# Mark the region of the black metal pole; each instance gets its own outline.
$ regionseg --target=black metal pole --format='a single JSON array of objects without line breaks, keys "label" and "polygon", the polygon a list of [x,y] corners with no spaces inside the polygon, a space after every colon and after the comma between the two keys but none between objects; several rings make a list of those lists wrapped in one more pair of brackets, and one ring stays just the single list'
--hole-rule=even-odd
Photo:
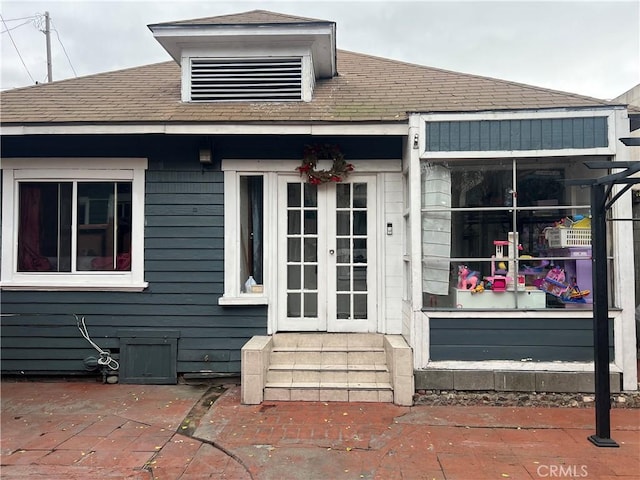
[{"label": "black metal pole", "polygon": [[594,289],[593,296],[594,363],[595,367],[595,406],[596,434],[587,437],[593,444],[599,447],[619,447],[617,443],[610,438],[610,387],[609,364],[608,289],[606,231],[606,210],[605,206],[606,194],[604,185],[595,184],[591,186],[592,279]]}]

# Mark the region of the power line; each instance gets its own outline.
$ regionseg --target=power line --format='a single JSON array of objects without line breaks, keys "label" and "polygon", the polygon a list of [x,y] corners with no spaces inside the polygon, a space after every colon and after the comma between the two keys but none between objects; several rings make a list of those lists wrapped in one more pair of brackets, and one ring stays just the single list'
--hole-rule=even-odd
[{"label": "power line", "polygon": [[0,19],[4,25],[5,26],[5,30],[7,33],[20,59],[27,73],[31,79],[33,83],[37,83],[36,82],[30,73],[25,63],[15,42],[8,28],[4,19],[0,13]]},{"label": "power line", "polygon": [[9,28],[6,29],[1,32],[0,33],[7,33],[12,30],[14,30],[18,28],[27,24],[32,23],[32,20],[27,20],[29,21],[23,22],[23,23],[13,27]]},{"label": "power line", "polygon": [[4,22],[8,22],[24,20],[29,19],[31,20],[35,18],[35,16],[30,16],[28,17],[23,17],[11,19],[4,19]]},{"label": "power line", "polygon": [[59,32],[55,28],[51,28],[56,34],[58,41],[60,44],[66,57],[75,77],[77,78],[77,74],[74,68],[68,55],[65,47],[62,42],[60,38]]}]

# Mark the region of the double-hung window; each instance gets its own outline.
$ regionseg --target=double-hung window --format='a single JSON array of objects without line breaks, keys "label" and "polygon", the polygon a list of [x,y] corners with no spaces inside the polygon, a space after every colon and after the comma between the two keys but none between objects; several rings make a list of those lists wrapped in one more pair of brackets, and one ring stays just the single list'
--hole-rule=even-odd
[{"label": "double-hung window", "polygon": [[81,290],[95,289],[118,290],[138,290],[145,287],[143,272],[144,236],[144,174],[147,164],[146,159],[5,159],[3,165],[2,288]]}]

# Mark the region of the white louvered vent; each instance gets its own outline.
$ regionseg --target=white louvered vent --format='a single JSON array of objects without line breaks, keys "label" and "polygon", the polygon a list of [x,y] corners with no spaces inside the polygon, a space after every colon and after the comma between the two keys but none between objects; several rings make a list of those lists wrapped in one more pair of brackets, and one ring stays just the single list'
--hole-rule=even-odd
[{"label": "white louvered vent", "polygon": [[302,58],[258,59],[210,59],[191,58],[191,86],[190,99],[194,102],[234,101],[300,101],[302,97]]}]

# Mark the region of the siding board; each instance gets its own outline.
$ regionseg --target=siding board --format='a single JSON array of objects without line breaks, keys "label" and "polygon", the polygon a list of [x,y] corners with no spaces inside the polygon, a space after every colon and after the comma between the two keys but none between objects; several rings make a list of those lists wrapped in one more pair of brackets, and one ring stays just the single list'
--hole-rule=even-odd
[{"label": "siding board", "polygon": [[178,355],[178,362],[228,362],[230,359],[230,350],[194,349],[189,350],[181,350]]},{"label": "siding board", "polygon": [[[69,358],[69,349],[52,348],[46,349],[38,348],[30,350],[22,349],[13,353],[12,358],[14,360],[48,360],[55,361],[64,360]],[[91,348],[81,348],[73,349],[73,357],[79,360],[92,356],[97,358],[99,354],[95,349]],[[101,348],[106,348],[101,345]]]},{"label": "siding board", "polygon": [[44,361],[41,359],[16,359],[3,357],[2,366],[2,371],[6,373],[29,374],[33,375],[46,374],[63,374],[85,375],[88,373],[85,368],[83,361],[84,357],[79,356],[76,358],[63,359]]},{"label": "siding board", "polygon": [[608,146],[608,130],[607,117],[581,117],[571,118],[496,120],[426,122],[428,137],[426,141],[427,151],[501,151],[577,149],[603,147]]},{"label": "siding board", "polygon": [[241,367],[240,362],[225,361],[221,362],[190,362],[178,361],[177,364],[178,371],[195,372],[222,373],[239,374]]},{"label": "siding board", "polygon": [[[548,318],[498,318],[490,319],[468,318],[447,319],[443,318],[430,318],[430,360],[456,360],[471,361],[494,360],[541,361],[593,361],[593,342],[592,319]],[[610,355],[613,355],[613,319],[610,323]]]},{"label": "siding board", "polygon": [[531,346],[525,350],[519,347],[513,346],[490,347],[472,346],[456,346],[456,353],[450,348],[435,346],[430,349],[432,360],[466,360],[470,361],[487,360],[515,360],[527,362],[544,361],[562,361],[569,362],[574,361],[587,362],[593,360],[593,349],[588,347],[574,348],[568,351],[565,347],[543,346]]},{"label": "siding board", "polygon": [[[191,272],[188,279],[190,284],[195,283],[222,283],[224,279],[223,271],[218,272]],[[158,283],[175,283],[176,279],[172,276],[167,274],[167,272],[149,272],[145,274],[145,279],[151,283],[148,291],[153,291],[154,285]]]},{"label": "siding board", "polygon": [[604,117],[596,117],[594,120],[595,124],[594,133],[594,142],[596,146],[605,145],[608,143],[607,136],[607,129],[606,127],[607,123],[607,119]]},{"label": "siding board", "polygon": [[209,238],[177,238],[171,239],[170,248],[165,238],[160,237],[158,238],[145,238],[145,249],[158,249],[166,251],[169,250],[173,251],[179,249],[222,249],[222,246],[218,243],[213,241]]},{"label": "siding board", "polygon": [[219,205],[146,205],[146,213],[147,217],[156,216],[178,216],[182,215],[195,217],[200,216],[223,216],[224,212],[224,207]]},{"label": "siding board", "polygon": [[[203,226],[199,227],[145,227],[145,236],[152,238],[163,238],[167,239],[180,238],[203,238],[222,239],[224,234],[223,227],[216,227]],[[168,249],[170,246],[168,243],[167,245]]]},{"label": "siding board", "polygon": [[214,216],[200,216],[194,217],[173,215],[171,216],[167,215],[163,216],[153,216],[149,215],[147,218],[147,227],[197,227],[203,225],[219,227],[223,227],[223,218]]},{"label": "siding board", "polygon": [[223,200],[223,194],[172,194],[161,194],[147,193],[145,198],[148,205],[203,205],[222,204]]},{"label": "siding board", "polygon": [[458,139],[459,145],[459,151],[466,151],[471,150],[471,141],[470,122],[466,121],[457,122],[460,126]]},{"label": "siding board", "polygon": [[188,249],[179,249],[168,251],[161,249],[147,249],[145,253],[145,258],[148,260],[160,260],[164,259],[171,260],[198,260],[203,258],[207,258],[213,260],[224,260],[224,253],[222,250],[213,248],[207,249],[200,248],[196,249]]}]

